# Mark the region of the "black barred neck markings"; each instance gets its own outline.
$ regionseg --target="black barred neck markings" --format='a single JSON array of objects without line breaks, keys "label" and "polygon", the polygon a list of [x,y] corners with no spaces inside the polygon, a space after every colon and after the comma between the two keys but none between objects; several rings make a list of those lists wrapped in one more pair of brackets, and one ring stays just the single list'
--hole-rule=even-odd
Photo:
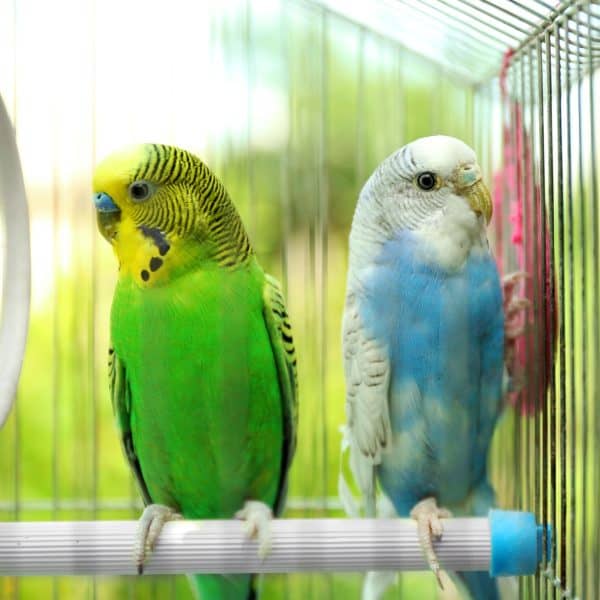
[{"label": "black barred neck markings", "polygon": [[170,245],[167,240],[164,234],[157,228],[141,225],[139,228],[143,235],[151,239],[158,249],[160,256],[165,256],[170,249]]}]

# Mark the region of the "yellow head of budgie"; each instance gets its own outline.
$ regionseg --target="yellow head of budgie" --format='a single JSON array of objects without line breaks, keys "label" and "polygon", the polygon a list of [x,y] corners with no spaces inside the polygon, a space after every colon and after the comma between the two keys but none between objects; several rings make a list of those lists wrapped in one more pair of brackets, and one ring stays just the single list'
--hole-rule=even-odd
[{"label": "yellow head of budgie", "polygon": [[192,260],[208,260],[222,266],[232,266],[242,261],[251,254],[250,244],[240,218],[223,185],[199,158],[187,151],[175,147],[155,144],[145,144],[124,149],[111,155],[100,163],[95,171],[93,182],[94,199],[99,230],[112,245],[119,260],[121,272],[138,275],[142,282],[158,279],[153,274],[164,267],[162,274]]}]

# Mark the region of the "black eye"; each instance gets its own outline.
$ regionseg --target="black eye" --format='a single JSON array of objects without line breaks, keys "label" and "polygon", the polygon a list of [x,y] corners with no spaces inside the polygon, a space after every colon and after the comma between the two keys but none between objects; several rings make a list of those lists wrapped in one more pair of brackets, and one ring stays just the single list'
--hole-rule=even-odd
[{"label": "black eye", "polygon": [[428,191],[434,188],[436,184],[436,177],[434,173],[430,172],[424,172],[419,174],[417,178],[417,185],[423,190]]},{"label": "black eye", "polygon": [[143,181],[136,181],[129,186],[129,194],[131,198],[134,202],[142,202],[148,199],[152,194],[154,190],[152,185],[147,182]]}]

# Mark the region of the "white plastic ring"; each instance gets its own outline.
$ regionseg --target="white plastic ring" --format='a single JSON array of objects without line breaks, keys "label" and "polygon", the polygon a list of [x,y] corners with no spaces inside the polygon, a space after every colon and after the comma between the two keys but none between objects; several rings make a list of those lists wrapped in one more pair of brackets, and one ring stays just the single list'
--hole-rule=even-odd
[{"label": "white plastic ring", "polygon": [[2,305],[2,313],[0,327],[0,428],[4,423],[12,406],[18,383],[24,353],[28,327],[30,299],[30,253],[28,208],[19,157],[13,127],[0,96],[0,205],[3,213],[5,229],[4,240],[5,246],[0,249],[3,266]]}]

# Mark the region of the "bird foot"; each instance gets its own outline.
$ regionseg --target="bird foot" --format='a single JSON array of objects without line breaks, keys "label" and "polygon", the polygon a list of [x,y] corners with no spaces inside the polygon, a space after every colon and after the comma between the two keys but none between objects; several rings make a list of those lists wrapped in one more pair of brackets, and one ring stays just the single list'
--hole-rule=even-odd
[{"label": "bird foot", "polygon": [[245,521],[245,533],[249,539],[257,539],[259,547],[258,554],[261,559],[265,559],[271,549],[271,522],[273,518],[273,514],[271,508],[262,502],[251,500],[245,502],[244,507],[234,514],[236,518]]},{"label": "bird foot", "polygon": [[513,298],[509,303],[505,304],[505,338],[510,341],[518,338],[525,331],[525,325],[522,318],[524,310],[530,307],[531,303],[528,299],[519,297],[520,298]]},{"label": "bird foot", "polygon": [[153,549],[161,531],[165,523],[172,520],[178,520],[183,517],[173,509],[167,506],[158,504],[151,504],[146,506],[139,520],[134,549],[134,558],[137,569],[139,575],[143,574],[144,564],[149,557]]},{"label": "bird foot", "polygon": [[504,323],[505,347],[505,362],[508,372],[512,375],[515,371],[516,340],[525,332],[525,320],[526,311],[531,305],[530,301],[523,297],[517,295],[517,289],[519,282],[529,277],[528,273],[521,271],[517,271],[503,277],[502,281],[503,295]]},{"label": "bird foot", "polygon": [[451,517],[451,513],[446,509],[438,507],[434,497],[430,497],[421,501],[414,506],[410,513],[410,517],[417,521],[417,534],[425,557],[438,582],[440,589],[444,590],[440,573],[440,566],[439,561],[433,547],[433,538],[440,539],[443,533],[443,527],[441,519]]},{"label": "bird foot", "polygon": [[530,277],[526,271],[514,271],[502,277],[502,286],[504,297],[510,297],[514,295],[514,290],[519,282]]},{"label": "bird foot", "polygon": [[524,329],[523,320],[524,309],[528,308],[531,304],[529,300],[523,297],[517,296],[517,289],[519,282],[529,277],[528,273],[521,271],[516,271],[503,277],[502,281],[503,297],[503,306],[505,317],[505,335],[507,339],[514,339],[521,335]]}]

